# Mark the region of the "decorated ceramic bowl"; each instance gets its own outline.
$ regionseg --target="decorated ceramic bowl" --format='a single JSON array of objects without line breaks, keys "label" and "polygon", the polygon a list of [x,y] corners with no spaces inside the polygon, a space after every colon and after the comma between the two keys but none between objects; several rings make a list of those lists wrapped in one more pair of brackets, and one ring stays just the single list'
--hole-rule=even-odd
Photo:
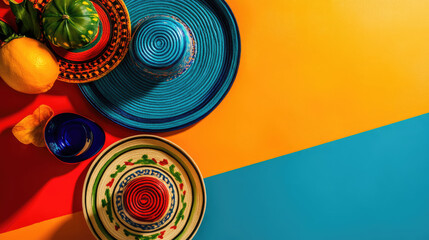
[{"label": "decorated ceramic bowl", "polygon": [[206,195],[203,179],[194,161],[179,147],[166,139],[149,135],[137,135],[119,141],[113,144],[100,154],[92,164],[87,175],[83,190],[83,211],[90,229],[98,239],[190,239],[194,236],[202,220],[206,204]]},{"label": "decorated ceramic bowl", "polygon": [[224,98],[232,86],[238,70],[241,50],[241,42],[237,23],[231,10],[224,0],[147,0],[143,1],[131,0],[124,0],[129,12],[133,35],[128,53],[120,65],[99,81],[79,85],[84,96],[95,108],[108,118],[121,125],[131,129],[147,132],[165,132],[185,128],[201,120],[216,108]]},{"label": "decorated ceramic bowl", "polygon": [[[119,65],[124,58],[128,50],[128,46],[131,39],[131,24],[127,8],[122,0],[91,0],[100,19],[98,33],[93,42],[82,48],[73,50],[55,46],[51,44],[47,44],[55,55],[59,62],[60,72],[58,80],[71,83],[83,83],[97,80],[105,76]],[[46,6],[52,0],[36,0],[36,6],[40,11],[44,11]]]}]

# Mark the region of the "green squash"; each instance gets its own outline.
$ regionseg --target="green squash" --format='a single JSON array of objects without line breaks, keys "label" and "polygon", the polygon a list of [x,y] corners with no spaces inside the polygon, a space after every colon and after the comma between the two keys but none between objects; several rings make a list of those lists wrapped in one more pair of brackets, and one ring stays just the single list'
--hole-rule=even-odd
[{"label": "green squash", "polygon": [[81,48],[92,42],[97,35],[99,24],[99,17],[92,3],[88,0],[51,0],[45,7],[42,16],[42,22],[45,36],[53,45],[67,49],[74,49]]}]

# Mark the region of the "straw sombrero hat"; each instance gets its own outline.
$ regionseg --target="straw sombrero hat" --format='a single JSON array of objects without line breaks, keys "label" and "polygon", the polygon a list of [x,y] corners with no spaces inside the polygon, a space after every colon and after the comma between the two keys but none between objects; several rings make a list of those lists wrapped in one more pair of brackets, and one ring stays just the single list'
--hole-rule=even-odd
[{"label": "straw sombrero hat", "polygon": [[[131,26],[127,8],[122,0],[91,0],[100,18],[100,24],[98,34],[95,40],[90,44],[82,49],[72,50],[68,50],[48,44],[51,49],[59,61],[60,67],[60,73],[58,79],[65,82],[76,83],[81,83],[94,81],[106,75],[120,63],[126,55],[131,37]],[[43,11],[44,7],[51,0],[38,0],[36,6],[39,10]]]},{"label": "straw sombrero hat", "polygon": [[159,137],[147,135],[138,135],[118,141],[105,150],[95,159],[88,172],[83,189],[83,211],[88,224],[94,235],[99,239],[191,239],[195,234],[202,220],[206,204],[206,195],[203,179],[197,167],[193,161],[183,150],[173,143]]},{"label": "straw sombrero hat", "polygon": [[134,0],[124,0],[129,12],[133,30],[133,37],[130,44],[130,50],[122,63],[108,75],[96,82],[80,85],[81,90],[90,103],[105,116],[119,124],[132,129],[148,132],[160,132],[180,129],[197,122],[209,114],[222,100],[228,92],[232,85],[237,73],[240,56],[240,39],[237,24],[231,10],[223,0],[146,0],[142,1]]}]

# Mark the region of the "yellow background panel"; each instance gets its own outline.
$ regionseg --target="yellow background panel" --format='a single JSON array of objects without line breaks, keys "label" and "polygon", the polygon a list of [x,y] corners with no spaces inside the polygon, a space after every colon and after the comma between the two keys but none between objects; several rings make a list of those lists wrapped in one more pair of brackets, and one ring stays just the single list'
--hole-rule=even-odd
[{"label": "yellow background panel", "polygon": [[31,225],[23,228],[12,231],[6,233],[0,234],[0,239],[5,240],[20,240],[24,239],[35,240],[89,240],[94,238],[88,227],[85,222],[84,217],[82,211],[77,213],[71,214]]},{"label": "yellow background panel", "polygon": [[429,112],[429,1],[405,0],[301,0],[297,1],[287,0],[229,0],[240,27],[242,42],[242,59],[237,79],[230,93],[214,112],[196,126],[169,138],[178,143],[195,158],[206,177],[348,136],[425,113]]}]

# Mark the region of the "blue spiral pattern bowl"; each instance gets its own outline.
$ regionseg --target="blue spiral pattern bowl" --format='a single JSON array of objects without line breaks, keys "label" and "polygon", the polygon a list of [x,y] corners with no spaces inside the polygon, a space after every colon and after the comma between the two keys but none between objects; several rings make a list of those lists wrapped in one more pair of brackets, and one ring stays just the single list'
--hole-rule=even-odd
[{"label": "blue spiral pattern bowl", "polygon": [[131,42],[129,52],[121,64],[108,75],[97,81],[86,84],[80,84],[80,88],[84,95],[91,104],[105,116],[119,124],[132,129],[148,132],[162,132],[180,129],[197,122],[209,114],[223,99],[231,87],[236,76],[239,64],[241,45],[237,23],[228,5],[223,0],[147,0],[143,1],[131,0],[124,0],[129,12],[133,30],[133,38]]},{"label": "blue spiral pattern bowl", "polygon": [[182,21],[175,17],[169,16],[156,15],[142,19],[135,28],[131,45],[132,52],[130,51],[131,58],[136,66],[141,70],[142,77],[149,79],[156,79],[166,81],[173,79],[181,74],[189,68],[195,57],[195,41],[189,28]]}]

